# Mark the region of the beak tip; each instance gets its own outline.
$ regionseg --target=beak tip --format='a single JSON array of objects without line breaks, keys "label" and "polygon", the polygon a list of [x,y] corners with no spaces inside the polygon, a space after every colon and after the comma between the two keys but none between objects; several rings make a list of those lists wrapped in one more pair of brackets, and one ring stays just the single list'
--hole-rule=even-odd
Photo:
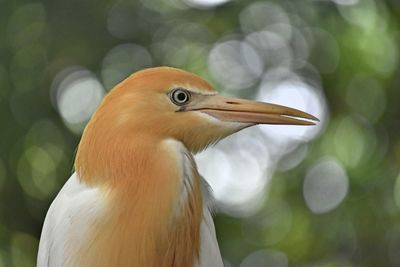
[{"label": "beak tip", "polygon": [[307,119],[308,122],[312,123],[312,125],[314,125],[318,122],[320,122],[320,119],[319,119],[313,115],[309,114],[310,113],[300,112],[302,113],[301,115],[303,116],[297,116],[300,118]]},{"label": "beak tip", "polygon": [[320,120],[316,117],[315,116],[308,113],[302,112],[303,113],[302,115],[304,116],[300,116],[298,117],[302,117],[302,118],[317,122],[320,122]]},{"label": "beak tip", "polygon": [[320,120],[316,117],[311,115],[311,116],[310,120],[312,121],[308,121],[310,126],[311,124],[313,126],[314,125],[318,125],[316,124],[320,122]]},{"label": "beak tip", "polygon": [[314,116],[312,116],[312,120],[317,121],[315,122],[320,122],[320,119]]}]

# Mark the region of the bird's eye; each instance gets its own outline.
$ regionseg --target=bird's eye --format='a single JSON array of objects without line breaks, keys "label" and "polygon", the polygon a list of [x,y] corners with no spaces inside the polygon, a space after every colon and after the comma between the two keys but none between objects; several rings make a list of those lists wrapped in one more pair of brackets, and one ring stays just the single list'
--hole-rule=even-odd
[{"label": "bird's eye", "polygon": [[179,106],[181,106],[187,104],[190,100],[190,92],[184,89],[179,88],[173,90],[170,95],[170,98],[173,103]]}]

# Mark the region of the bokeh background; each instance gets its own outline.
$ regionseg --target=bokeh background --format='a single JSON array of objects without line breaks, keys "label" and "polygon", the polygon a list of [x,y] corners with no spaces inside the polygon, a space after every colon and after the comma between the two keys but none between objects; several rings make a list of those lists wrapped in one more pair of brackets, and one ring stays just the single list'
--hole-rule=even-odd
[{"label": "bokeh background", "polygon": [[396,0],[300,0],[296,1],[196,0],[89,1],[83,0],[11,1],[0,0],[0,266],[34,266],[40,233],[45,214],[51,202],[72,171],[74,153],[84,126],[107,91],[134,71],[151,66],[167,65],[185,69],[205,77],[223,94],[267,101],[299,108],[320,117],[321,121],[316,127],[260,126],[245,130],[196,156],[201,171],[214,189],[218,210],[216,225],[222,253],[227,267],[273,267],[302,266],[307,267],[400,266],[400,70],[399,66],[400,38],[400,2]]}]

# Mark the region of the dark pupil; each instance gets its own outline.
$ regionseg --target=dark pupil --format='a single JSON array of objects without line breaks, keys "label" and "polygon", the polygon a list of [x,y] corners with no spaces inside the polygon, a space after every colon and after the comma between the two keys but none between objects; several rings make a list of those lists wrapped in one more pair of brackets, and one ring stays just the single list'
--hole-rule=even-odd
[{"label": "dark pupil", "polygon": [[177,100],[181,102],[185,101],[186,99],[186,94],[182,92],[181,92],[177,94]]}]

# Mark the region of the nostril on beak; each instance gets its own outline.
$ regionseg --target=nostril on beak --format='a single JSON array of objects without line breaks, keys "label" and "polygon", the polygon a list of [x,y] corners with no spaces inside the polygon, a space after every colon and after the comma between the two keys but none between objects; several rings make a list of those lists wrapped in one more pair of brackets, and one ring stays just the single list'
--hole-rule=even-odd
[{"label": "nostril on beak", "polygon": [[239,105],[240,103],[232,101],[228,101],[225,103],[229,104],[234,105]]}]

